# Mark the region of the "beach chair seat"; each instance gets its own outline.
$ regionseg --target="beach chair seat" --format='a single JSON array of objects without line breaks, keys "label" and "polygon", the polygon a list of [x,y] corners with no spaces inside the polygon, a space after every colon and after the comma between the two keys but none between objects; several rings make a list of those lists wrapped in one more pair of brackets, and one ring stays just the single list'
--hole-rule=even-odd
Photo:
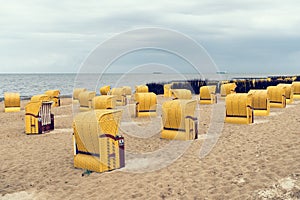
[{"label": "beach chair seat", "polygon": [[237,87],[235,83],[225,83],[221,85],[220,92],[221,99],[225,99],[226,96],[232,93],[235,93],[235,88]]},{"label": "beach chair seat", "polygon": [[273,108],[285,108],[286,106],[286,93],[283,87],[275,86],[270,86],[266,88],[268,89],[267,90],[270,101],[270,107]]},{"label": "beach chair seat", "polygon": [[122,87],[118,88],[112,88],[111,93],[112,96],[113,94],[116,98],[116,105],[119,106],[125,106],[127,103],[127,99],[125,93],[126,93],[125,91],[126,89]]},{"label": "beach chair seat", "polygon": [[110,92],[111,87],[108,85],[106,86],[104,86],[100,88],[100,94],[103,95],[108,95]]},{"label": "beach chair seat", "polygon": [[60,96],[60,91],[58,90],[49,90],[44,93],[49,97],[49,100],[53,102],[52,106],[55,107],[61,106],[60,105],[60,99],[59,94]]},{"label": "beach chair seat", "polygon": [[96,92],[92,91],[86,91],[79,93],[79,94],[78,98],[80,106],[80,111],[87,111],[92,109],[92,99],[96,96]]},{"label": "beach chair seat", "polygon": [[6,92],[5,94],[4,92],[4,112],[16,112],[20,111],[20,94],[18,93],[10,93]]},{"label": "beach chair seat", "polygon": [[122,112],[121,110],[90,110],[92,111],[82,112],[78,114],[74,117],[73,127],[74,157],[74,167],[97,172],[103,172],[125,167],[124,139],[119,133],[119,129]]},{"label": "beach chair seat", "polygon": [[300,82],[295,81],[295,82],[292,83],[294,90],[294,96],[293,94],[294,99],[300,99]]},{"label": "beach chair seat", "polygon": [[151,92],[152,93],[137,93],[135,94],[136,106],[136,117],[152,117],[156,116],[157,98],[156,94]]},{"label": "beach chair seat", "polygon": [[114,109],[116,106],[116,97],[112,95],[103,95],[101,96],[97,96],[92,99],[92,108],[95,109]]},{"label": "beach chair seat", "polygon": [[138,85],[136,86],[135,87],[135,93],[145,93],[149,92],[148,86],[144,85]]},{"label": "beach chair seat", "polygon": [[192,99],[192,94],[190,90],[186,89],[172,89],[171,91],[173,99],[188,99],[186,100]]},{"label": "beach chair seat", "polygon": [[44,94],[38,94],[40,95],[36,95],[32,96],[30,101],[43,101],[41,102],[46,101],[50,101],[50,99],[48,95]]},{"label": "beach chair seat", "polygon": [[217,99],[215,94],[216,88],[216,86],[203,86],[201,87],[200,88],[200,99],[199,103],[202,104],[213,104],[217,102]]},{"label": "beach chair seat", "polygon": [[238,93],[240,94],[231,94],[227,95],[225,100],[226,108],[226,114],[225,121],[226,123],[245,124],[250,124],[254,122],[253,111],[252,94],[242,93]]},{"label": "beach chair seat", "polygon": [[252,94],[253,105],[254,115],[255,116],[268,116],[270,113],[270,101],[268,95],[267,90],[251,90],[247,93]]},{"label": "beach chair seat", "polygon": [[171,97],[172,95],[171,88],[172,84],[164,84],[164,97]]},{"label": "beach chair seat", "polygon": [[193,140],[198,138],[197,116],[196,118],[195,113],[197,102],[196,100],[186,100],[178,99],[164,102],[162,106],[162,115],[163,129],[161,133],[161,138],[165,139],[176,140]]},{"label": "beach chair seat", "polygon": [[294,86],[291,84],[285,84],[281,83],[276,86],[281,87],[285,90],[286,101],[286,104],[292,104],[294,101]]},{"label": "beach chair seat", "polygon": [[54,116],[51,112],[51,108],[52,102],[48,101],[42,101],[38,100],[36,101],[31,101],[26,104],[25,109],[25,133],[28,134],[39,134],[47,132],[54,130]]}]

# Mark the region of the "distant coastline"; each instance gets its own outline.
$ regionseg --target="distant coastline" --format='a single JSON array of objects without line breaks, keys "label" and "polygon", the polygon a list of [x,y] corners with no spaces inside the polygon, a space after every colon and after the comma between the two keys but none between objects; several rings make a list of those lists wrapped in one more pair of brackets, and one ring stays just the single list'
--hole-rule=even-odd
[{"label": "distant coastline", "polygon": [[216,74],[227,74],[227,71],[217,71]]}]

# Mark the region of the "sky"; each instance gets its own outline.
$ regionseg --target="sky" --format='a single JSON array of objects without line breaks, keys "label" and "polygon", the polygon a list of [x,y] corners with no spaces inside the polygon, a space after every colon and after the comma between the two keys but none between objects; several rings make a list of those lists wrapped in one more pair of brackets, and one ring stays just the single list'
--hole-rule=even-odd
[{"label": "sky", "polygon": [[[94,0],[84,1],[65,0],[55,1],[45,0],[41,1],[35,0],[12,0],[8,1],[0,0],[0,73],[34,73],[39,72],[62,73],[74,73],[78,72],[84,61],[98,45],[123,32],[146,27],[154,27],[163,28],[181,33],[193,39],[204,48],[217,66],[219,70],[231,73],[245,73],[300,74],[299,66],[300,52],[300,1],[296,0],[279,1],[275,0],[213,0],[165,1],[160,0],[144,1],[98,1]],[[164,52],[146,50],[126,55],[116,62],[113,72],[119,72],[119,67],[123,65],[134,66],[141,65],[153,62],[170,65],[182,63]]]}]

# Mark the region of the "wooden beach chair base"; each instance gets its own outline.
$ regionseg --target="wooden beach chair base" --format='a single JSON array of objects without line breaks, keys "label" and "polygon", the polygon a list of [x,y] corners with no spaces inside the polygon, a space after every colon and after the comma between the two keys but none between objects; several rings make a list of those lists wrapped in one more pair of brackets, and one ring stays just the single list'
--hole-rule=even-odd
[{"label": "wooden beach chair base", "polygon": [[4,111],[7,112],[19,112],[20,111],[20,107],[7,107],[9,108],[5,108]]}]

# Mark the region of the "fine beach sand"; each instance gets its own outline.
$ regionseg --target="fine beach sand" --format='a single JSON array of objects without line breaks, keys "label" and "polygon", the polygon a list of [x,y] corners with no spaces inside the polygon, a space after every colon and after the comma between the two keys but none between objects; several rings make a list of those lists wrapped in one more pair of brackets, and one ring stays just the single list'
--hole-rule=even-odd
[{"label": "fine beach sand", "polygon": [[[3,102],[0,103],[0,118],[1,122],[0,137],[0,199],[101,199],[242,199],[300,199],[300,105],[299,101],[282,109],[271,109],[271,115],[267,117],[256,117],[253,125],[247,125],[225,124],[216,145],[208,155],[200,160],[199,151],[209,137],[207,133],[211,118],[212,109],[211,105],[201,105],[199,109],[199,139],[192,142],[180,157],[165,167],[137,173],[131,172],[139,170],[139,163],[129,159],[125,169],[102,173],[93,173],[82,177],[83,170],[73,168],[72,117],[72,99],[62,99],[62,107],[53,108],[52,112],[55,116],[55,131],[39,135],[25,135],[24,130],[24,106],[27,102],[22,100],[22,111],[15,113],[4,113]],[[173,144],[172,148],[176,151],[175,143],[159,139],[159,128],[161,121],[159,117],[151,119],[131,119],[133,105],[128,105],[124,110],[121,126],[121,132],[125,137],[125,147],[128,152],[144,154],[164,148],[169,144]],[[148,158],[147,162],[157,162],[165,157],[161,156],[158,160]],[[160,104],[165,100],[162,96],[158,98]],[[131,130],[134,134],[125,134]],[[157,109],[160,117],[161,108]]]}]

